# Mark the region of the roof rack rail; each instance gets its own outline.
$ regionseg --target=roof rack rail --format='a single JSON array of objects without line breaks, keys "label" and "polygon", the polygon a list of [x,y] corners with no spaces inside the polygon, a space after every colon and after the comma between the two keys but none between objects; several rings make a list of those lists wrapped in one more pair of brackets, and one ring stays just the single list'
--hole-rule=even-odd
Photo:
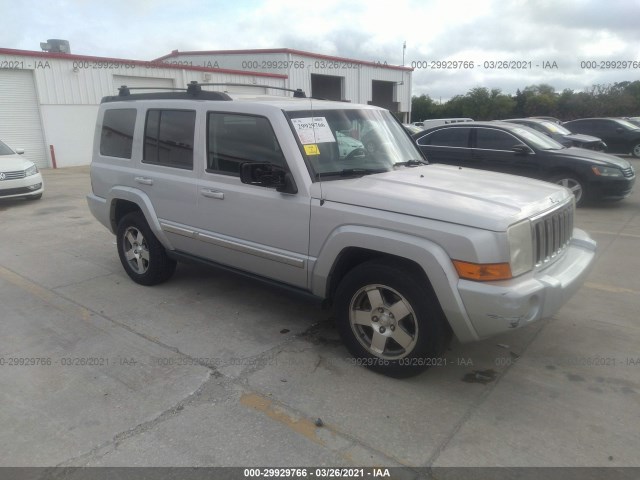
[{"label": "roof rack rail", "polygon": [[198,83],[192,80],[191,84],[196,84],[199,86],[237,86],[246,87],[263,88],[267,88],[276,90],[292,92],[294,98],[307,98],[305,92],[301,89],[294,89],[282,87],[278,87],[269,85],[255,84],[231,83],[232,82],[212,83]]}]

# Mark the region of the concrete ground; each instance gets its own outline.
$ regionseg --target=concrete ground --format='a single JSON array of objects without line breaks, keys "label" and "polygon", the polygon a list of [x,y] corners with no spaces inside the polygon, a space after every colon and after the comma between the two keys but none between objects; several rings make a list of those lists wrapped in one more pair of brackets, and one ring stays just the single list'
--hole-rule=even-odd
[{"label": "concrete ground", "polygon": [[90,187],[87,167],[43,171],[47,188],[42,201],[0,201],[0,466],[392,466],[423,467],[477,466],[639,466],[640,433],[640,187],[625,201],[580,209],[576,221],[599,242],[598,261],[587,283],[554,318],[480,343],[450,346],[446,364],[415,378],[400,380],[383,377],[351,363],[327,312],[307,300],[251,280],[204,267],[180,265],[173,280],[156,287],[142,287],[129,280],[119,263],[113,236],[90,215],[84,197]]}]

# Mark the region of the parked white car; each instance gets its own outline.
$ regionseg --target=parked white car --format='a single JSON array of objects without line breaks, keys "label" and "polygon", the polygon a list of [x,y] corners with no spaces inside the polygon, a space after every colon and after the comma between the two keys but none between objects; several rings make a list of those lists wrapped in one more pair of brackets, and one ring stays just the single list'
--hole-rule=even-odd
[{"label": "parked white car", "polygon": [[25,150],[19,149],[13,150],[0,140],[0,199],[5,198],[16,198],[41,199],[44,190],[43,179],[36,165],[31,161],[22,156]]}]

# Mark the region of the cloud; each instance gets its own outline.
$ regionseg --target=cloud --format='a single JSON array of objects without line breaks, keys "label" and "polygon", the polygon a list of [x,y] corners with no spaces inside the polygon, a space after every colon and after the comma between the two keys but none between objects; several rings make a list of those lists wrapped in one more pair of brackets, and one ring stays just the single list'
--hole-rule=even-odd
[{"label": "cloud", "polygon": [[[496,0],[396,0],[392,3],[378,3],[361,0],[349,2],[330,0],[308,4],[286,0],[253,1],[211,3],[204,0],[116,0],[101,3],[84,0],[51,1],[46,4],[32,0],[17,2],[0,0],[4,28],[0,32],[0,47],[39,50],[39,43],[51,37],[70,40],[72,52],[90,55],[149,60],[179,50],[291,48],[350,58],[402,64],[403,42],[407,43],[405,63],[439,60],[471,60],[477,64],[474,69],[444,71],[416,68],[413,83],[415,95],[426,93],[433,97],[446,99],[477,86],[499,88],[508,93],[535,83],[549,83],[559,91],[566,87],[578,90],[594,84],[636,79],[640,70],[592,70],[583,68],[581,62],[589,60],[640,60],[640,31],[637,27],[640,0],[569,0],[562,2],[548,0],[503,2]],[[559,69],[547,70],[536,67],[520,70],[484,68],[485,60],[513,60],[535,64],[548,61],[557,63]]]}]

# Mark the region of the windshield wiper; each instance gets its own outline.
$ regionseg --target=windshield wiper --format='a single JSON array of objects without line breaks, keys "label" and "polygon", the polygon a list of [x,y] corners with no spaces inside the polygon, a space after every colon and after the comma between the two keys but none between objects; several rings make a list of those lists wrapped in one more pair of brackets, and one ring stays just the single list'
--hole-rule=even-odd
[{"label": "windshield wiper", "polygon": [[339,171],[326,172],[322,172],[316,173],[316,178],[320,178],[326,176],[340,176],[344,177],[351,176],[361,176],[370,174],[381,173],[387,172],[389,170],[382,168],[375,169],[357,168],[352,168],[348,169],[344,169]]},{"label": "windshield wiper", "polygon": [[393,164],[393,167],[406,166],[413,166],[428,165],[428,162],[421,160],[412,159],[407,161],[401,162],[397,162]]}]

